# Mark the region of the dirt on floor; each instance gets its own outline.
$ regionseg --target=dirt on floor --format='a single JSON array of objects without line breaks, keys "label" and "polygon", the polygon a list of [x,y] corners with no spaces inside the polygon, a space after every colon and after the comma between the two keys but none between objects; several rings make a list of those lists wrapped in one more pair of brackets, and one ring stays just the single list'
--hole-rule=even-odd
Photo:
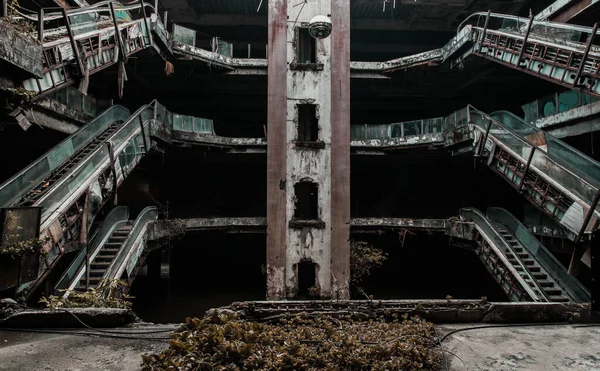
[{"label": "dirt on floor", "polygon": [[[564,325],[558,326],[509,327],[485,328],[458,332],[446,338],[443,342],[449,370],[461,371],[468,370],[531,370],[535,371],[564,370],[600,371],[600,327],[580,327],[583,325]],[[141,370],[141,353],[159,352],[167,347],[168,330],[175,329],[179,325],[139,325],[128,329],[102,329],[106,331],[126,331],[131,334],[109,334],[117,336],[135,336],[137,339],[122,339],[111,337],[83,336],[60,334],[33,333],[17,331],[0,331],[0,370],[20,370],[35,371],[39,370],[84,371],[126,371]],[[441,336],[457,329],[483,326],[483,324],[439,325],[438,330]],[[165,330],[165,332],[153,334],[133,334],[133,332],[156,331]],[[78,329],[73,331],[81,333],[90,331]]]}]

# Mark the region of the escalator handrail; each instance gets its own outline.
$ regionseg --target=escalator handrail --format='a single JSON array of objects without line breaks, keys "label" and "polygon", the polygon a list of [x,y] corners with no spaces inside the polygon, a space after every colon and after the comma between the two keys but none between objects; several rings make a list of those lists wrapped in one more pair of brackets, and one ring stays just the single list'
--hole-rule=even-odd
[{"label": "escalator handrail", "polygon": [[[542,155],[559,167],[564,171],[578,178],[585,184],[591,188],[598,190],[600,190],[600,184],[594,184],[587,179],[589,177],[584,177],[571,169],[563,165],[563,161],[557,159],[546,151],[539,149],[539,147],[523,137],[521,134],[484,112],[479,110],[471,105],[469,105],[469,109],[473,112],[477,112],[489,120],[493,121],[494,124],[500,126],[504,130],[511,134],[518,140],[530,147],[534,147],[540,151],[536,151]],[[479,128],[479,130],[486,130],[483,128]],[[492,136],[491,132],[489,135]]]},{"label": "escalator handrail", "polygon": [[[40,204],[50,197],[55,190],[59,188],[58,185],[62,185],[66,181],[72,179],[72,178],[76,179],[79,177],[74,177],[74,174],[85,168],[98,152],[102,150],[102,147],[98,147],[96,150],[91,153],[82,161],[74,167],[70,169],[68,173],[64,174],[61,178],[53,187],[53,189],[36,201],[36,204]],[[108,142],[122,133],[127,127],[130,124],[136,119],[137,119],[142,112],[148,108],[152,108],[156,101],[154,99],[151,103],[142,106],[137,110],[121,125],[119,129],[112,134],[111,137],[106,139],[106,142]],[[109,154],[106,152],[106,156],[108,159]],[[115,157],[116,155],[119,153],[115,153]]]},{"label": "escalator handrail", "polygon": [[123,243],[117,254],[104,274],[102,279],[120,279],[124,265],[127,263],[126,259],[138,238],[140,234],[149,223],[156,220],[158,217],[158,209],[154,206],[149,206],[142,210],[137,217],[128,236]]},{"label": "escalator handrail", "polygon": [[515,216],[503,208],[496,207],[492,207],[487,209],[486,213],[489,220],[501,224],[506,227],[528,252],[535,258],[554,279],[556,283],[563,287],[565,292],[574,299],[579,302],[589,302],[591,299],[591,293],[576,278],[568,274],[566,269],[558,259],[543,245],[536,238]]},{"label": "escalator handrail", "polygon": [[[497,242],[500,242],[506,250],[512,251],[509,244],[506,241],[498,232],[482,212],[475,208],[467,207],[460,209],[460,216],[462,220],[471,221],[477,226],[478,226],[481,232],[486,235],[492,242],[491,247],[499,252],[499,258],[519,283],[520,285],[534,301],[540,301],[542,300],[549,301],[544,292],[534,279],[532,277],[532,281],[542,296],[541,299],[524,280],[508,260],[504,253],[498,249]],[[522,266],[523,271],[529,274],[526,268],[519,259],[517,260],[518,264]],[[473,215],[478,219],[474,220]],[[492,236],[487,235],[491,232]]]},{"label": "escalator handrail", "polygon": [[[600,162],[599,162],[583,153],[547,132],[525,121],[511,112],[505,110],[493,111],[489,116],[492,117],[496,114],[501,114],[510,116],[513,119],[517,121],[524,126],[532,129],[538,132],[543,132],[547,142],[551,141],[561,146],[567,150],[572,154],[580,158],[589,163],[590,166],[594,166],[600,169]],[[550,152],[550,148],[547,149],[549,150],[544,152],[550,159],[566,168],[571,169],[574,174],[582,178],[586,178],[590,176],[582,173],[573,164],[567,163],[565,159],[556,156]],[[595,188],[600,188],[600,179],[598,179],[599,184]]]},{"label": "escalator handrail", "polygon": [[[79,136],[84,135],[86,130],[107,115],[111,114],[111,112],[120,110],[130,116],[130,111],[126,108],[120,105],[114,105],[104,111],[93,120],[88,123],[71,135],[49,150],[44,154],[13,176],[0,185],[0,199],[2,199],[2,191],[22,177],[24,177],[30,171],[45,160],[48,161],[51,154]],[[26,181],[29,186],[21,187],[19,194],[13,195],[9,202],[1,206],[6,206],[17,199],[21,197],[36,186],[40,181],[65,162],[71,156],[68,156],[53,167],[49,166],[49,170],[42,175]],[[97,128],[87,141],[80,143],[78,147],[73,147],[73,153],[82,148],[92,140],[110,124],[115,121],[113,120],[104,125]]]},{"label": "escalator handrail", "polygon": [[[54,287],[55,295],[60,295],[59,290],[66,289],[72,285],[73,281],[79,280],[86,269],[86,255],[94,256],[97,251],[102,248],[115,229],[127,222],[129,219],[129,209],[125,206],[117,206],[110,211],[105,218],[102,224],[95,233],[90,240],[87,247],[82,248]],[[74,276],[69,277],[71,272]]]},{"label": "escalator handrail", "polygon": [[[533,23],[534,26],[542,26],[551,28],[567,30],[572,31],[577,31],[589,34],[591,34],[594,28],[585,26],[555,22],[535,20],[534,18]],[[510,15],[498,13],[490,13],[490,18],[495,18],[509,20],[514,20],[525,23],[529,22],[529,18]],[[487,18],[488,12],[475,12],[465,18],[460,24],[457,28],[457,33],[463,28],[468,21],[475,17],[486,16]],[[599,30],[596,34],[600,34]]]}]

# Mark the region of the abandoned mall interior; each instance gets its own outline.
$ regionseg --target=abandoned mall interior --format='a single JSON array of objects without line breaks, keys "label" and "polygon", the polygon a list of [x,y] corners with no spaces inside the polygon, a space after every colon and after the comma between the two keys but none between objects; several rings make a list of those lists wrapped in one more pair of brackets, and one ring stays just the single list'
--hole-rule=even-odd
[{"label": "abandoned mall interior", "polygon": [[[0,298],[12,298],[36,307],[42,297],[95,288],[104,280],[123,280],[139,317],[157,322],[182,321],[187,315],[236,301],[411,299],[482,299],[492,302],[589,303],[597,310],[600,293],[600,138],[594,132],[600,129],[600,1],[528,0],[142,0],[129,2],[85,0],[2,0],[0,27]],[[387,258],[358,285],[353,284],[353,250],[366,245],[383,253]]]}]

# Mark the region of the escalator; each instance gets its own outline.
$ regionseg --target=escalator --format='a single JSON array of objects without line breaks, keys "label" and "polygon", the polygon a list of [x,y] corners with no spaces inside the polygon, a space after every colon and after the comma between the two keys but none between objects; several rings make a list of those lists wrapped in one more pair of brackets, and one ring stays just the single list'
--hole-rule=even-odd
[{"label": "escalator", "polygon": [[[79,81],[86,81],[91,75],[117,63],[126,62],[128,57],[148,47],[153,46],[151,31],[162,34],[164,27],[160,21],[151,22],[145,11],[155,12],[153,4],[141,2],[134,2],[126,4],[104,1],[82,8],[77,8],[60,11],[53,11],[48,9],[40,14],[21,13],[17,8],[17,15],[12,17],[16,20],[24,20],[37,24],[42,18],[44,23],[59,22],[66,25],[51,29],[41,28],[38,37],[43,49],[43,72],[41,78],[34,77],[23,81],[23,88],[34,92],[39,97]],[[143,18],[132,19],[130,11],[143,9]]]},{"label": "escalator", "polygon": [[462,220],[474,223],[475,229],[476,252],[488,270],[499,284],[511,301],[560,302],[591,302],[590,292],[575,278],[567,274],[566,270],[546,248],[538,242],[535,238],[514,216],[504,209],[496,208],[488,208],[487,217],[477,209],[464,208],[459,212]]},{"label": "escalator", "polygon": [[459,60],[473,54],[569,88],[576,88],[600,97],[600,47],[593,44],[594,40],[593,34],[597,36],[597,28],[555,22],[541,21],[502,14],[479,12],[471,15],[459,26],[459,32],[466,27],[471,27],[472,48],[462,55]]},{"label": "escalator", "polygon": [[526,122],[509,112],[503,111],[494,112],[490,116],[469,106],[469,121],[473,131],[473,146],[476,156],[509,183],[535,206],[566,229],[568,238],[576,242],[589,238],[592,232],[598,228],[600,213],[598,209],[598,202],[600,198],[600,163],[594,160],[558,139]]},{"label": "escalator", "polygon": [[80,237],[83,230],[89,231],[97,214],[115,195],[118,187],[131,173],[146,154],[160,141],[169,142],[173,131],[179,131],[215,135],[211,120],[172,113],[155,100],[132,113],[126,108],[116,105],[110,108],[11,178],[0,185],[0,208],[21,207],[41,207],[40,239],[49,237],[51,241],[44,247],[45,263],[41,265],[37,281],[21,284],[22,289],[33,285],[27,295],[32,293],[58,261],[66,252],[77,250],[81,247]]},{"label": "escalator", "polygon": [[[78,249],[80,245],[79,238],[83,229],[88,231],[97,213],[115,194],[119,186],[151,148],[150,131],[156,102],[153,102],[132,114],[123,106],[113,106],[27,167],[0,186],[0,207],[41,207],[40,239],[49,237],[51,241],[44,248],[46,253],[35,284],[39,284],[64,253]],[[31,282],[23,286],[29,286]]]},{"label": "escalator", "polygon": [[[104,280],[122,279],[130,285],[135,278],[139,269],[143,264],[147,253],[146,232],[149,224],[157,219],[158,213],[156,207],[149,207],[140,212],[136,220],[129,220],[129,210],[125,207],[121,206],[113,209],[107,216],[101,226],[91,239],[89,245],[81,250],[55,286],[55,295],[68,295],[72,290],[84,291],[90,288],[96,288]],[[89,261],[89,274],[87,269]]]}]

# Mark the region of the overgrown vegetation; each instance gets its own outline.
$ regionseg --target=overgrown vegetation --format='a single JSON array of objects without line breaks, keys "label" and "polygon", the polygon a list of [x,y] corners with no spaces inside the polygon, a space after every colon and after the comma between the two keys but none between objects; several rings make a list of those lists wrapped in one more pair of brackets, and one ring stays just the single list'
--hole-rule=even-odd
[{"label": "overgrown vegetation", "polygon": [[442,356],[438,349],[434,325],[419,318],[397,317],[391,322],[378,317],[362,320],[348,316],[337,319],[332,317],[303,314],[280,319],[272,323],[260,323],[241,320],[234,312],[213,312],[203,319],[186,319],[186,323],[172,334],[168,349],[158,354],[142,355],[143,369],[147,371],[170,370],[229,371],[244,370],[434,370],[441,365]]},{"label": "overgrown vegetation", "polygon": [[66,308],[112,308],[131,309],[132,304],[130,300],[134,298],[123,293],[127,291],[128,285],[126,282],[116,279],[112,280],[102,280],[96,288],[91,288],[86,292],[71,291],[67,297],[57,296],[42,297],[39,302],[49,309]]},{"label": "overgrown vegetation", "polygon": [[18,31],[22,33],[28,34],[32,39],[37,41],[37,39],[32,35],[36,30],[32,22],[28,20],[22,19],[15,19],[16,16],[20,16],[18,9],[21,7],[18,0],[10,0],[7,4],[8,17],[0,18],[0,20],[6,22]]},{"label": "overgrown vegetation", "polygon": [[10,243],[0,246],[0,255],[9,255],[13,258],[17,258],[27,254],[34,253],[39,251],[42,255],[46,255],[46,252],[42,248],[47,242],[52,241],[52,237],[47,237],[43,239],[33,239],[12,243]]},{"label": "overgrown vegetation", "polygon": [[51,237],[46,237],[42,239],[36,238],[22,240],[22,235],[20,231],[24,228],[18,224],[18,217],[13,212],[9,210],[6,215],[6,218],[4,222],[4,228],[7,233],[5,234],[3,243],[0,247],[0,256],[4,255],[8,255],[15,259],[28,254],[32,254],[38,252],[43,255],[48,254],[43,249],[44,245],[53,240]]},{"label": "overgrown vegetation", "polygon": [[388,257],[388,254],[364,241],[350,240],[350,246],[351,254],[350,258],[351,280],[351,284],[355,287],[360,286],[364,279],[370,275],[373,269],[381,267]]}]

